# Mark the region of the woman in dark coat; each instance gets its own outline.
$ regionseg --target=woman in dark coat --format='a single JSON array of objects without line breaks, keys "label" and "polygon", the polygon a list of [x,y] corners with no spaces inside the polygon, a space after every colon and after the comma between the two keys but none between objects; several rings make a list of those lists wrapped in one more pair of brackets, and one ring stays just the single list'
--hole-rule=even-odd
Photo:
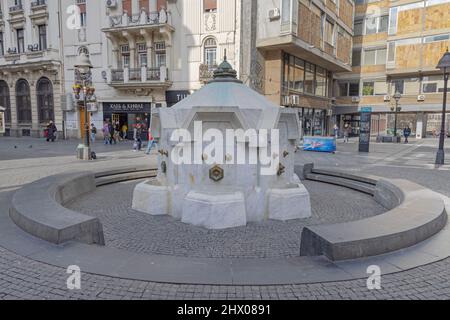
[{"label": "woman in dark coat", "polygon": [[50,121],[50,122],[47,126],[47,142],[51,141],[54,142],[56,138],[57,127],[56,126],[53,122],[54,121]]}]

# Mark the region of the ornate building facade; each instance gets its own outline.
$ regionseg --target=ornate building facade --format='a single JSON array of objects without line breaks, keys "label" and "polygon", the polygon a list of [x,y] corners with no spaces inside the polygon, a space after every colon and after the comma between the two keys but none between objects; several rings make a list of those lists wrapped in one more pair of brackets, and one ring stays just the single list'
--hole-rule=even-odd
[{"label": "ornate building facade", "polygon": [[0,0],[0,106],[5,107],[6,135],[13,136],[26,136],[41,137],[44,133],[44,129],[50,121],[54,121],[61,131],[63,125],[63,117],[61,107],[61,96],[64,96],[63,72],[60,31],[58,12],[60,12],[59,1],[36,0],[32,1],[18,1]]}]

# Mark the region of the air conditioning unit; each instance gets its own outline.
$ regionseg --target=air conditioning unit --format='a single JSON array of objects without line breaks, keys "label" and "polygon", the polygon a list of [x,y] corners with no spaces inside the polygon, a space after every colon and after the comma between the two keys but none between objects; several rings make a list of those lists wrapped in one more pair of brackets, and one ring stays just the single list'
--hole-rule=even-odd
[{"label": "air conditioning unit", "polygon": [[384,102],[388,102],[391,101],[391,96],[387,95],[385,95],[384,98]]},{"label": "air conditioning unit", "polygon": [[291,97],[289,96],[283,96],[283,105],[286,106],[290,106],[291,104]]},{"label": "air conditioning unit", "polygon": [[292,105],[298,106],[300,103],[300,96],[296,95],[292,95],[291,97]]},{"label": "air conditioning unit", "polygon": [[419,95],[417,99],[419,101],[417,102],[421,102],[425,101],[425,97],[426,99],[425,95]]},{"label": "air conditioning unit", "polygon": [[275,20],[279,19],[281,15],[280,13],[280,9],[278,8],[274,8],[269,10],[269,20]]},{"label": "air conditioning unit", "polygon": [[117,0],[107,0],[106,3],[106,7],[109,8],[116,8],[117,6]]},{"label": "air conditioning unit", "polygon": [[358,96],[353,96],[352,99],[352,103],[359,103],[360,101],[360,97]]}]

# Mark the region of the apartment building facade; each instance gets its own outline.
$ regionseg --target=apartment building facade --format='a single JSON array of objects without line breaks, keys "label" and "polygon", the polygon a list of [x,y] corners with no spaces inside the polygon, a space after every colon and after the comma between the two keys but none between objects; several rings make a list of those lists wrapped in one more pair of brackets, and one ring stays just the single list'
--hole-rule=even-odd
[{"label": "apartment building facade", "polygon": [[61,96],[64,96],[64,87],[60,37],[59,9],[60,1],[36,0],[32,1],[8,0],[0,0],[0,104],[5,110],[5,127],[7,136],[26,136],[41,137],[49,121],[54,121],[60,129],[63,124],[63,117],[61,107]]},{"label": "apartment building facade", "polygon": [[[66,89],[68,93],[75,81],[73,66],[78,55],[83,52],[88,54],[94,66],[92,81],[96,89],[96,103],[88,106],[89,116],[87,120],[100,128],[105,119],[127,125],[132,136],[132,126],[138,118],[149,123],[152,108],[171,106],[201,87],[212,77],[212,72],[221,61],[226,49],[228,61],[239,70],[240,24],[240,1],[236,0],[114,0],[110,1],[76,0],[63,0],[64,6],[76,4],[80,10],[82,24],[80,28],[73,30],[65,28],[64,33],[64,47],[66,78]],[[67,130],[70,137],[79,137],[83,135],[84,119],[84,107],[73,101],[67,104],[66,117]],[[70,18],[70,11],[65,18]]]},{"label": "apartment building facade", "polygon": [[256,48],[258,52],[255,59],[257,66],[253,71],[254,83],[260,84],[260,91],[276,104],[287,107],[297,108],[302,124],[302,135],[327,135],[331,130],[332,111],[334,103],[333,96],[333,84],[336,73],[351,71],[351,55],[353,28],[354,2],[349,0],[278,0],[270,1],[258,0],[256,9],[258,21],[257,25]]},{"label": "apartment building facade", "polygon": [[[393,134],[395,118],[395,101],[392,96],[398,91],[402,96],[398,103],[401,109],[398,115],[398,132],[408,125],[418,138],[439,134],[441,121],[442,97],[444,89],[443,76],[436,66],[450,44],[450,0],[431,0],[427,1],[407,0],[391,1],[387,0],[377,1],[357,0],[355,12],[352,71],[336,75],[337,79],[335,88],[336,104],[334,111],[337,123],[342,127],[346,124],[351,124],[354,136],[359,134],[359,111],[366,106],[372,108],[372,134]],[[446,122],[450,122],[450,114]]]}]

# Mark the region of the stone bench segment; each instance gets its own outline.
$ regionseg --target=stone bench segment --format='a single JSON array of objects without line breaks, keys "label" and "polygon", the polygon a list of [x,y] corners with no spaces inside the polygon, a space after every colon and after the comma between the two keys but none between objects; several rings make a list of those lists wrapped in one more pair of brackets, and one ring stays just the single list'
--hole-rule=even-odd
[{"label": "stone bench segment", "polygon": [[379,255],[406,248],[412,246],[429,238],[443,229],[447,222],[447,215],[442,198],[436,193],[417,184],[404,180],[395,180],[389,181],[380,180],[375,191],[375,199],[385,206],[394,208],[384,214],[358,221],[337,224],[306,227],[303,231],[300,254],[304,256],[315,256],[324,255],[333,261],[347,260]]},{"label": "stone bench segment", "polygon": [[365,183],[336,176],[332,176],[312,173],[305,176],[309,180],[321,182],[341,186],[371,195],[375,195],[375,186]]},{"label": "stone bench segment", "polygon": [[77,173],[73,174],[68,174],[58,175],[42,179],[26,186],[14,194],[10,211],[10,216],[17,226],[32,235],[39,238],[55,244],[61,244],[71,240],[75,240],[90,244],[104,245],[104,240],[103,229],[99,219],[75,212],[63,207],[67,203],[86,193],[91,192],[96,189],[95,176],[93,173]]}]

